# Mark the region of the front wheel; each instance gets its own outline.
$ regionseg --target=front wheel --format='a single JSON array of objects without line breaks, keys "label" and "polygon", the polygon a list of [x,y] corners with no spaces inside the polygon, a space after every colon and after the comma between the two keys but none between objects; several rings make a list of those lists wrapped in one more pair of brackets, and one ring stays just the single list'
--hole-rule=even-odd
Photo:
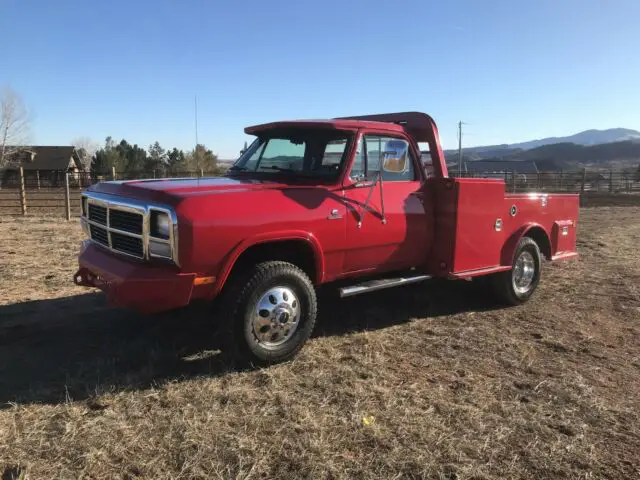
[{"label": "front wheel", "polygon": [[278,261],[268,261],[255,266],[244,276],[232,282],[225,300],[228,314],[224,320],[227,324],[228,337],[227,342],[239,359],[254,365],[262,365],[284,361],[291,358],[299,351],[310,336],[315,324],[317,312],[317,302],[315,288],[307,275],[298,267],[290,263]]},{"label": "front wheel", "polygon": [[518,305],[527,301],[533,294],[539,284],[541,272],[541,256],[539,248],[535,241],[529,237],[523,237],[518,244],[514,257],[512,269],[508,271],[497,274],[493,277],[493,286],[496,293],[499,298],[506,303],[512,305]]}]

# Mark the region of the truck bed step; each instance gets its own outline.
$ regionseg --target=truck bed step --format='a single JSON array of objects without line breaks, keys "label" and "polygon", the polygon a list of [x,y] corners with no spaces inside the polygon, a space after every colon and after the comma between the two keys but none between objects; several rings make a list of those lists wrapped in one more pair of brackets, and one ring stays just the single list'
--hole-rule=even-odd
[{"label": "truck bed step", "polygon": [[431,278],[431,275],[410,275],[412,276],[407,276],[372,280],[349,286],[340,288],[340,297],[347,297],[379,290],[420,282]]}]

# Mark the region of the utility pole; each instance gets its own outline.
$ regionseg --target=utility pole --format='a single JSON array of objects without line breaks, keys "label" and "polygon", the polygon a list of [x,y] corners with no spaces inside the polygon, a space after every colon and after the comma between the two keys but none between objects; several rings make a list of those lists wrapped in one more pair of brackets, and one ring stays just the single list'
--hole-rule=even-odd
[{"label": "utility pole", "polygon": [[462,175],[462,126],[463,122],[459,120],[458,125],[458,138],[459,142],[458,155],[458,176],[461,177]]}]

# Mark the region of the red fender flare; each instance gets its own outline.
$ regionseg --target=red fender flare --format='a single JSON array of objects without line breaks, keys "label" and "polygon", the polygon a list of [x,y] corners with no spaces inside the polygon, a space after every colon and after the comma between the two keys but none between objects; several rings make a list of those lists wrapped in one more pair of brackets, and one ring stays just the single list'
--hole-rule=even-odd
[{"label": "red fender flare", "polygon": [[321,283],[324,276],[324,256],[322,248],[318,240],[312,233],[298,230],[287,230],[283,231],[269,232],[248,238],[239,243],[229,254],[219,272],[214,290],[212,295],[218,295],[222,289],[238,258],[248,249],[253,246],[264,243],[294,240],[305,241],[311,248],[314,255],[316,271],[316,278],[310,279],[315,283]]},{"label": "red fender flare", "polygon": [[534,229],[543,233],[547,244],[545,245],[538,245],[542,253],[550,259],[552,254],[551,249],[551,242],[549,233],[542,225],[532,222],[524,225],[514,232],[506,241],[501,251],[501,265],[506,266],[511,266],[513,263],[515,251],[521,239],[529,234]]}]

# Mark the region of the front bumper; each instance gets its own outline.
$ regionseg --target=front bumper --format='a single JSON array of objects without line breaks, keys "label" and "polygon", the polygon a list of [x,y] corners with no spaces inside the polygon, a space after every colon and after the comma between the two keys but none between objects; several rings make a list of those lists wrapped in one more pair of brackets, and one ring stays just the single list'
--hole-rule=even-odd
[{"label": "front bumper", "polygon": [[148,263],[136,263],[122,259],[87,241],[83,245],[79,260],[79,270],[74,276],[74,282],[78,285],[98,288],[107,293],[108,300],[111,305],[135,309],[142,313],[155,313],[185,306],[189,304],[193,296],[195,273],[178,273],[176,267],[165,265],[155,265]]}]

